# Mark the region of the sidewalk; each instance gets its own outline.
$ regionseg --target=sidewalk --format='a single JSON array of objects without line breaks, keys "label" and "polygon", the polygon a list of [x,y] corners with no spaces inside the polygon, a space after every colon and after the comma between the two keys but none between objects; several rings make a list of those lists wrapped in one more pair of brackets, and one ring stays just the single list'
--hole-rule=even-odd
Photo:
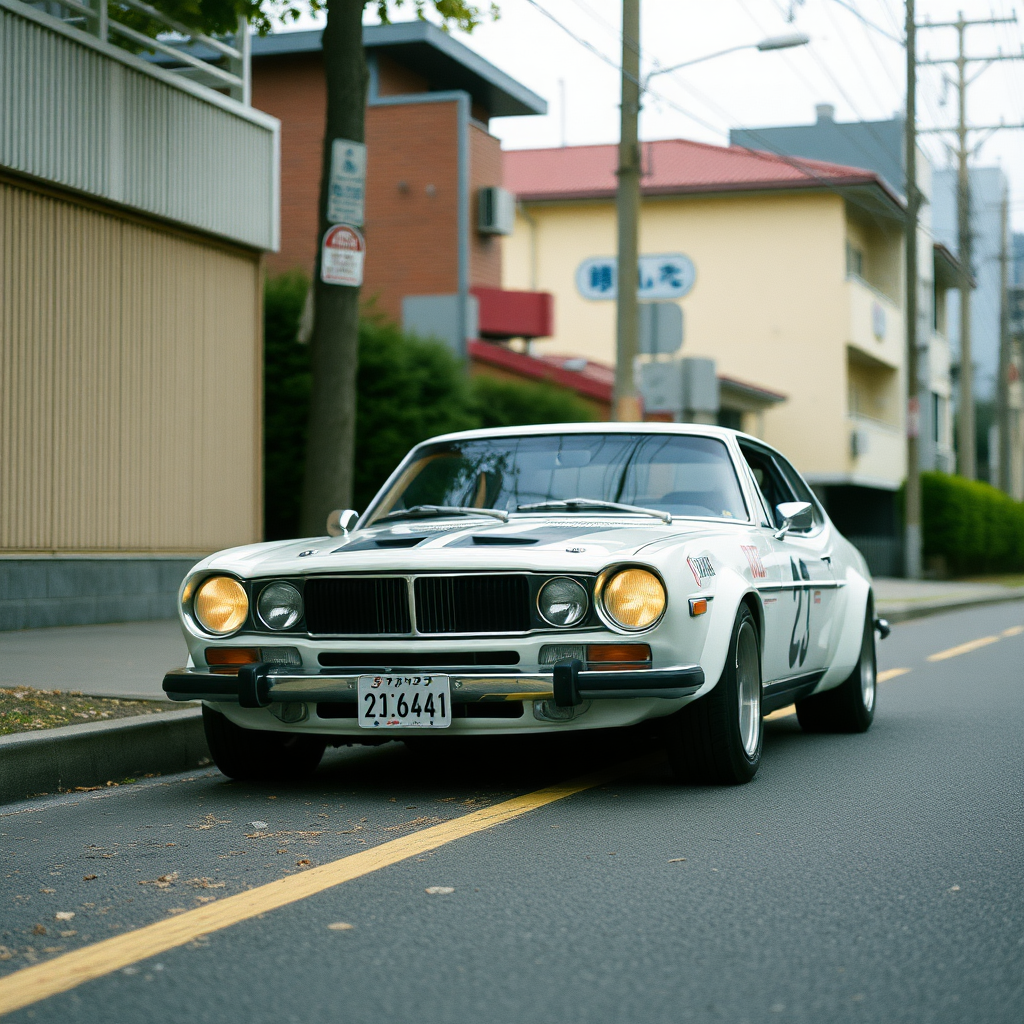
[{"label": "sidewalk", "polygon": [[79,691],[89,695],[123,698],[166,699],[161,687],[165,671],[185,664],[188,654],[178,620],[168,620],[47,628],[0,632],[0,687],[29,686],[40,689]]},{"label": "sidewalk", "polygon": [[942,611],[1008,600],[1024,600],[1024,588],[1005,585],[997,582],[975,582],[912,580],[876,577],[874,583],[876,614],[894,623]]},{"label": "sidewalk", "polygon": [[[188,654],[177,620],[151,621],[0,632],[0,687],[29,686],[41,689],[76,690],[89,695],[144,699],[165,699],[160,685],[166,670],[184,665]],[[1003,600],[1024,600],[1024,589],[994,583],[929,581],[875,578],[876,613],[894,623],[942,611]]]}]

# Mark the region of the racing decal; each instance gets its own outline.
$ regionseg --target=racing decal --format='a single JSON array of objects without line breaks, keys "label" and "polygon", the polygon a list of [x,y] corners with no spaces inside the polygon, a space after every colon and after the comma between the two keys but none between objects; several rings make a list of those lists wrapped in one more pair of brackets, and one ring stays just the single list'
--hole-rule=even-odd
[{"label": "racing decal", "polygon": [[[811,595],[799,587],[794,589],[793,594],[797,607],[789,647],[789,668],[797,666],[803,667],[809,648]],[[805,562],[800,558],[798,567],[797,560],[790,558],[792,577],[794,581],[809,581],[809,573]],[[799,636],[802,616],[804,620],[803,629]],[[806,612],[803,611],[806,602]]]},{"label": "racing decal", "polygon": [[687,557],[687,563],[699,587],[704,586],[704,580],[712,578],[716,575],[713,567],[709,558],[705,556],[701,556],[696,558],[691,557]]},{"label": "racing decal", "polygon": [[741,545],[740,547],[744,554],[748,562],[752,576],[756,579],[762,579],[767,578],[767,572],[764,566],[759,553],[757,547],[752,545]]}]

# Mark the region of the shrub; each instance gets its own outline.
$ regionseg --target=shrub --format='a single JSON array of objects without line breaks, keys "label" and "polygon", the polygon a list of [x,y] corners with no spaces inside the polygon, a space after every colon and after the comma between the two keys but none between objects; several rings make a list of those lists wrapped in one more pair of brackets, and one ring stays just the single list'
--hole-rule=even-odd
[{"label": "shrub", "polygon": [[471,384],[476,414],[480,427],[492,427],[547,423],[590,421],[596,419],[592,407],[571,391],[549,383],[512,380],[482,375],[472,378]]},{"label": "shrub", "polygon": [[[468,379],[460,363],[443,344],[409,336],[382,318],[369,316],[360,322],[354,487],[354,506],[363,509],[412,445],[434,435],[468,428],[593,419],[591,408],[570,391],[551,385],[483,377]],[[264,537],[282,539],[297,536],[302,488],[311,376],[309,348],[295,341],[309,280],[298,271],[267,279],[264,304]]]},{"label": "shrub", "polygon": [[950,571],[957,574],[973,574],[992,571],[1004,572],[1024,570],[1024,503],[1017,502],[988,484],[936,472],[926,472],[921,475],[923,551],[925,556],[943,556]]}]

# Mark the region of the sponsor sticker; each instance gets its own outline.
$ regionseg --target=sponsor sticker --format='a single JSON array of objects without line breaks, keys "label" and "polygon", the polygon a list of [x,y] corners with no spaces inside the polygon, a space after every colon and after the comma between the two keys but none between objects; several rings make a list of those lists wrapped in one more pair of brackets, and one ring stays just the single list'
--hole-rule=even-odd
[{"label": "sponsor sticker", "polygon": [[693,575],[698,586],[704,586],[704,580],[715,577],[715,571],[708,556],[701,556],[696,558],[692,557],[687,557],[687,563]]},{"label": "sponsor sticker", "polygon": [[754,578],[761,579],[767,578],[767,572],[764,566],[759,553],[757,547],[752,545],[741,545],[740,547],[746,557],[751,573]]}]

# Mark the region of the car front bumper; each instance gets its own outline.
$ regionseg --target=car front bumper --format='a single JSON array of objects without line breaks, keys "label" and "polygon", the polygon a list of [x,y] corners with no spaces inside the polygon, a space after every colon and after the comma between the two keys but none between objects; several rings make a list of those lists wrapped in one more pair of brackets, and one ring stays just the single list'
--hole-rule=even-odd
[{"label": "car front bumper", "polygon": [[[571,707],[585,700],[643,698],[678,699],[694,695],[704,683],[704,674],[699,665],[637,670],[584,670],[578,661],[558,663],[550,673],[438,672],[430,669],[429,674],[447,674],[451,681],[453,704],[500,700],[552,701],[560,707]],[[372,668],[363,673],[339,673],[307,672],[275,665],[243,665],[237,675],[216,673],[204,668],[179,668],[164,675],[163,690],[171,700],[234,703],[246,708],[268,707],[272,703],[305,702],[356,703],[359,674],[387,674]],[[404,669],[398,675],[413,675],[416,670]]]}]

